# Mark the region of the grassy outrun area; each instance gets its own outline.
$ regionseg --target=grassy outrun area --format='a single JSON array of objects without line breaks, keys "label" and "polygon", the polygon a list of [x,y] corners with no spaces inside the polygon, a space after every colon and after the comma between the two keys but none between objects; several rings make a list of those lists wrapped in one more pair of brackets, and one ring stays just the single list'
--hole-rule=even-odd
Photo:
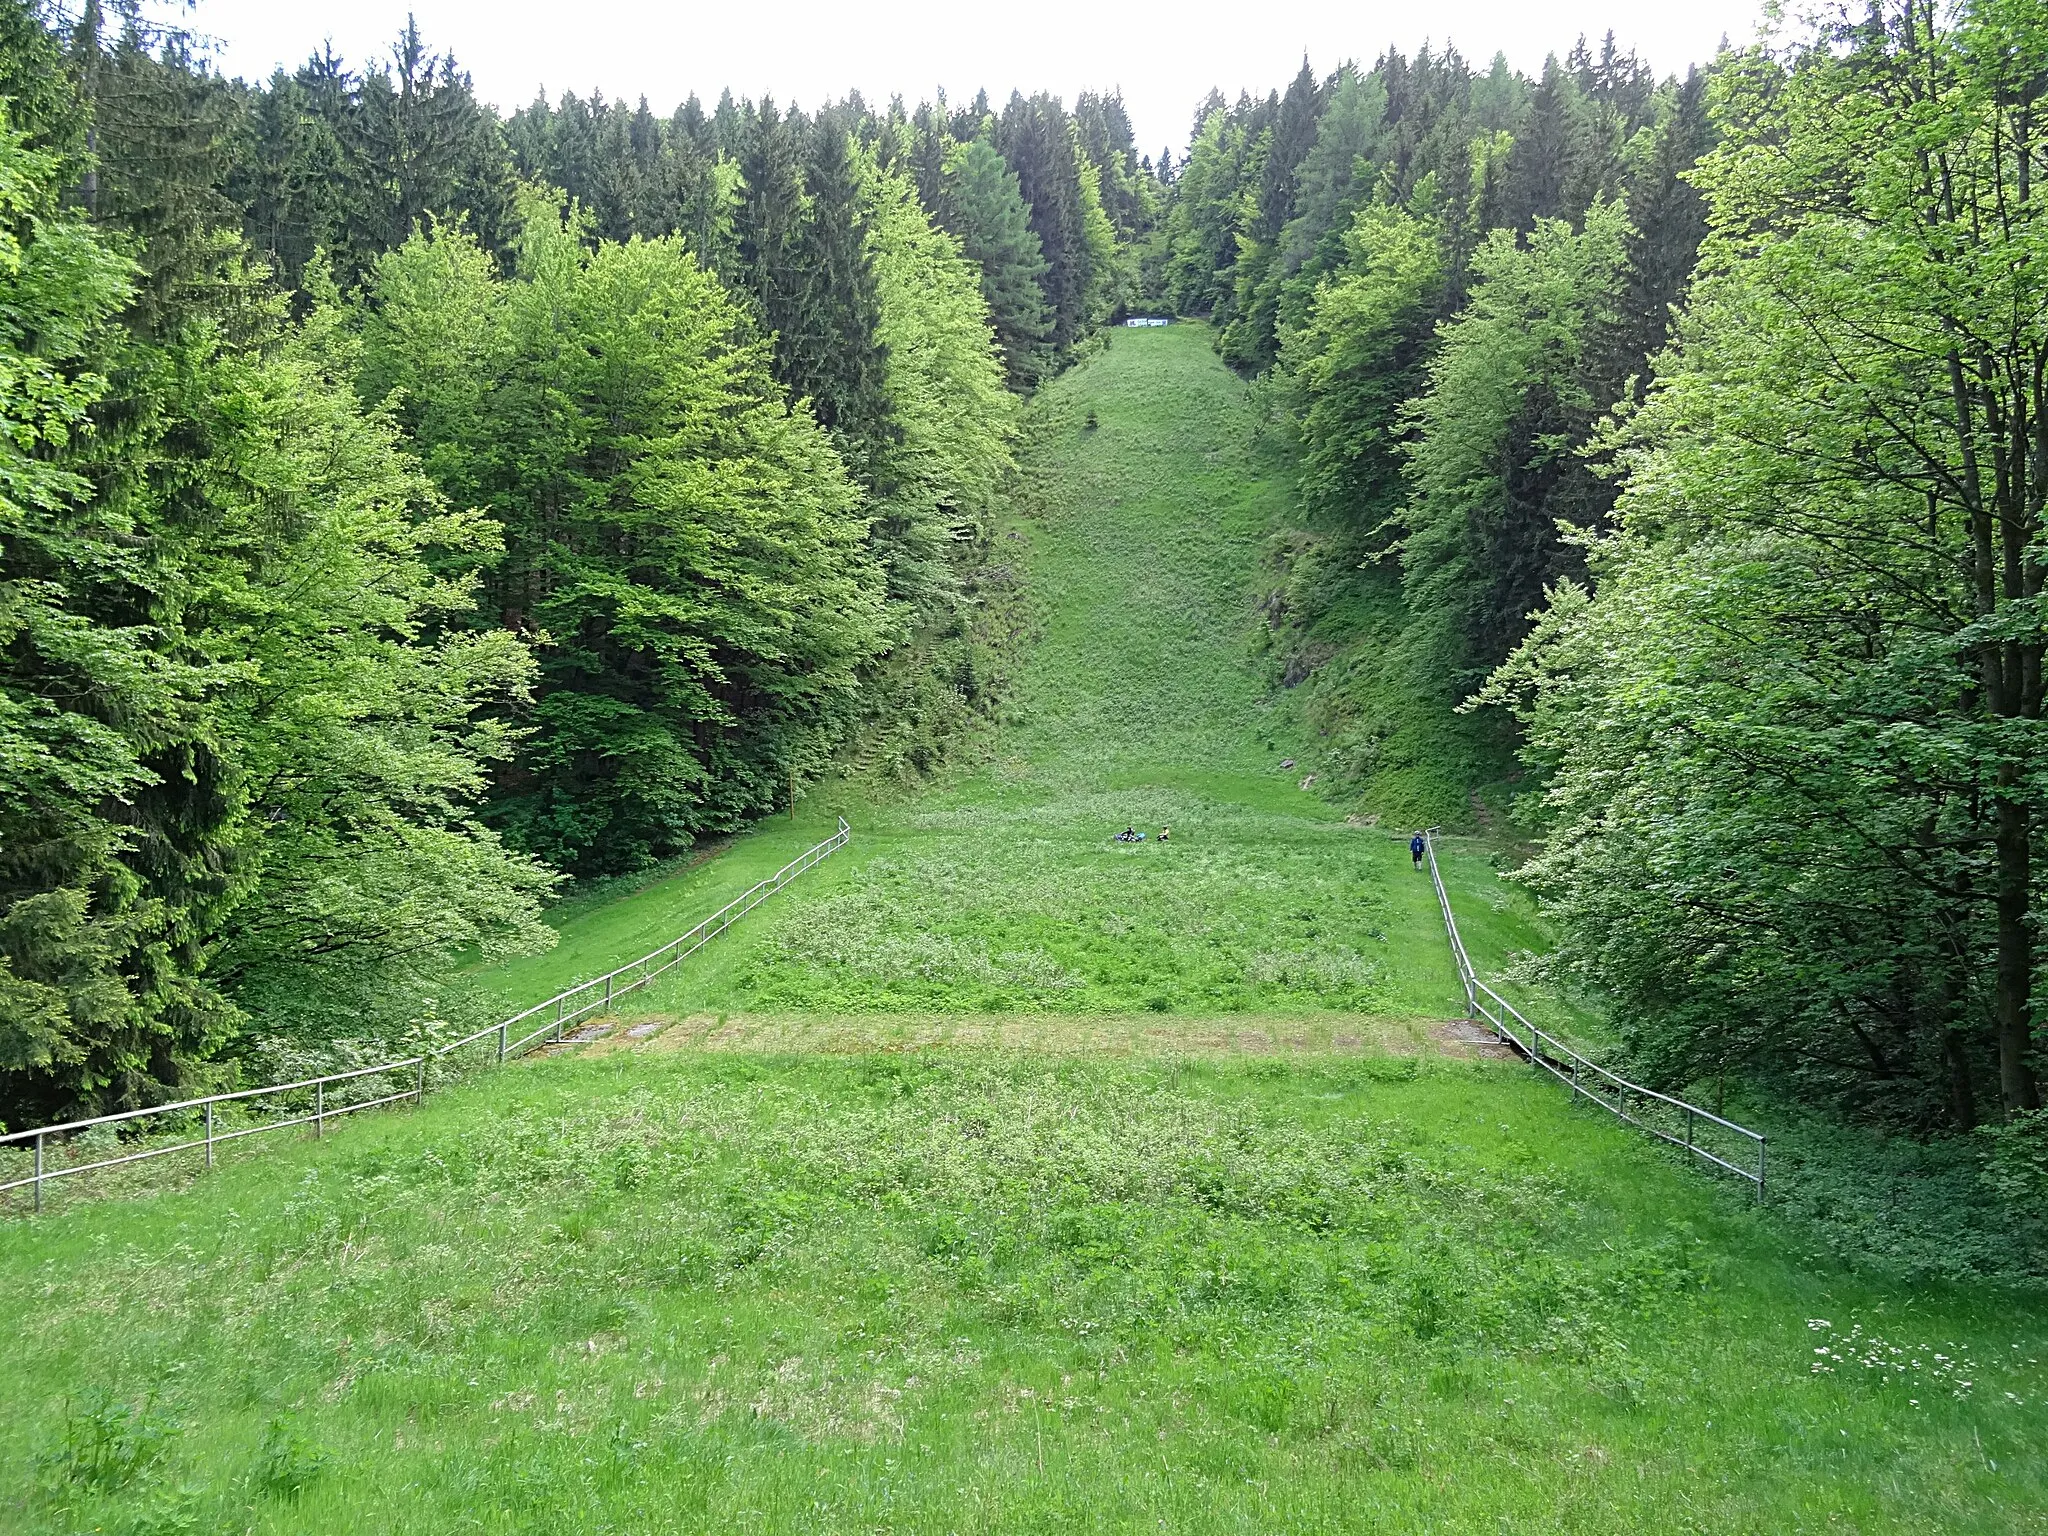
[{"label": "grassy outrun area", "polygon": [[[1194,326],[1128,334],[1044,393],[1013,544],[1040,608],[1016,712],[984,760],[918,795],[830,788],[713,857],[566,908],[557,951],[463,979],[475,1004],[525,1002],[651,948],[849,817],[855,843],[660,985],[623,1004],[610,1039],[462,1082],[417,1110],[385,1114],[126,1199],[61,1199],[42,1220],[0,1223],[0,1527],[10,1531],[515,1532],[2015,1532],[2048,1530],[2048,1305],[2027,1292],[1908,1284],[1812,1258],[1800,1231],[1530,1074],[1443,1037],[1456,992],[1428,884],[1409,868],[1402,835],[1318,798],[1314,741],[1288,740],[1242,659],[1260,544],[1285,506],[1285,470],[1255,446],[1243,393]],[[1542,939],[1534,915],[1472,843],[1447,868],[1475,956],[1487,967]],[[1112,844],[1127,823],[1172,840]]]},{"label": "grassy outrun area", "polygon": [[[84,1208],[8,1245],[13,1401],[5,1432],[16,1529],[389,1530],[1477,1530],[2029,1530],[2045,1500],[2036,1386],[2040,1323],[1989,1298],[1903,1296],[1791,1262],[1764,1219],[1508,1067],[1367,1056],[1217,1063],[949,1052],[818,1055],[660,1054],[535,1063],[317,1147],[238,1165],[173,1201]],[[1812,1351],[1859,1326],[1921,1361],[1884,1382],[1847,1363],[1817,1376]],[[1964,1380],[1924,1349],[1971,1361]]]}]

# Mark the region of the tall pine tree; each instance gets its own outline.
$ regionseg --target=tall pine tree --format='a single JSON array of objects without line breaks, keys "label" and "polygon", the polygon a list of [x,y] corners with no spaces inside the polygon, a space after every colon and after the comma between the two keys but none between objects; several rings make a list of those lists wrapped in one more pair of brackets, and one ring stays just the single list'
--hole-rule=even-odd
[{"label": "tall pine tree", "polygon": [[1052,326],[1044,293],[1048,268],[1015,174],[991,144],[979,138],[953,148],[946,162],[939,201],[940,220],[961,242],[965,255],[979,266],[982,288],[1012,385],[1021,388],[1032,386],[1044,371]]}]

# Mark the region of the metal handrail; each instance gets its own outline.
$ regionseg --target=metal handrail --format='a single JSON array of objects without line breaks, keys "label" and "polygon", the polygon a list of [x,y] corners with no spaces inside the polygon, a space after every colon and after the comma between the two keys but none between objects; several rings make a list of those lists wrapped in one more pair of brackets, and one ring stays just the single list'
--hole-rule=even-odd
[{"label": "metal handrail", "polygon": [[[607,973],[567,989],[534,1006],[435,1049],[377,1065],[0,1134],[0,1146],[34,1141],[34,1172],[0,1183],[0,1194],[33,1185],[35,1211],[41,1211],[46,1181],[203,1147],[210,1168],[219,1143],[310,1122],[321,1136],[328,1119],[398,1101],[421,1102],[425,1094],[427,1065],[494,1034],[499,1065],[546,1035],[558,1042],[567,1024],[650,982],[698,950],[789,883],[847,844],[852,829],[840,816],[836,832],[668,943]],[[92,1162],[45,1168],[45,1140],[96,1127],[204,1110],[205,1132],[199,1137]],[[216,1106],[308,1089],[316,1095],[314,1112],[224,1131],[216,1129]],[[408,1069],[414,1073],[413,1085],[396,1093],[329,1107],[327,1086]],[[514,1040],[511,1029],[553,1009],[552,1018]]]},{"label": "metal handrail", "polygon": [[[1670,1095],[1633,1083],[1587,1057],[1531,1021],[1478,976],[1464,947],[1437,861],[1435,842],[1439,827],[1422,832],[1432,881],[1466,1002],[1467,1018],[1482,1020],[1492,1027],[1498,1040],[1570,1087],[1575,1102],[1582,1097],[1646,1132],[1755,1185],[1759,1202],[1766,1195],[1766,1135]],[[1754,1167],[1731,1160],[1699,1142],[1702,1123],[1724,1131],[1754,1147]],[[1643,1118],[1645,1105],[1663,1105],[1681,1119],[1683,1134]]]}]

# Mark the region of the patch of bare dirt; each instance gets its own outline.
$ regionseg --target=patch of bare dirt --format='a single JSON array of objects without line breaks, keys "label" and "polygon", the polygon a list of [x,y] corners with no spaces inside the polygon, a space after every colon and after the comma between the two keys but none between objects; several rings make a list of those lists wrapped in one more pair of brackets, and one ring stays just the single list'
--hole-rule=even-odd
[{"label": "patch of bare dirt", "polygon": [[1018,1013],[978,1015],[789,1015],[759,1014],[637,1015],[627,1027],[615,1019],[604,1020],[602,1038],[572,1047],[589,1056],[627,1050],[845,1054],[951,1049],[1159,1057],[1252,1057],[1338,1055],[1443,1055],[1463,1059],[1512,1057],[1488,1030],[1467,1023],[1343,1014],[1183,1017]]}]

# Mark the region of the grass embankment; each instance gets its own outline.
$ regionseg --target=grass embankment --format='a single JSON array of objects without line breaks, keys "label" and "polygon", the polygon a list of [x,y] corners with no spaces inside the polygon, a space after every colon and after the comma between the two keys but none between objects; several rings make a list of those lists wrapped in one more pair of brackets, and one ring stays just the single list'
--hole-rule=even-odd
[{"label": "grass embankment", "polygon": [[[1424,1050],[1453,993],[1432,902],[1398,844],[1298,789],[1315,756],[1277,735],[1240,660],[1249,562],[1282,503],[1281,478],[1252,452],[1241,394],[1191,328],[1131,335],[1047,392],[1017,547],[1043,603],[1043,636],[1020,680],[1022,718],[989,765],[934,793],[875,806],[828,794],[700,867],[567,917],[563,949],[476,980],[520,1000],[651,946],[816,838],[842,808],[859,829],[855,846],[631,1007],[663,1033],[517,1067],[147,1201],[68,1202],[51,1218],[0,1227],[0,1342],[13,1410],[0,1425],[1,1524],[13,1529],[384,1531],[2021,1531],[2048,1525],[2039,1303],[1987,1292],[1901,1288],[1803,1260],[1773,1221],[1512,1065]],[[1527,912],[1473,855],[1451,869],[1482,955],[1529,941]],[[1118,848],[1110,831],[1166,822],[1173,842]]]}]

